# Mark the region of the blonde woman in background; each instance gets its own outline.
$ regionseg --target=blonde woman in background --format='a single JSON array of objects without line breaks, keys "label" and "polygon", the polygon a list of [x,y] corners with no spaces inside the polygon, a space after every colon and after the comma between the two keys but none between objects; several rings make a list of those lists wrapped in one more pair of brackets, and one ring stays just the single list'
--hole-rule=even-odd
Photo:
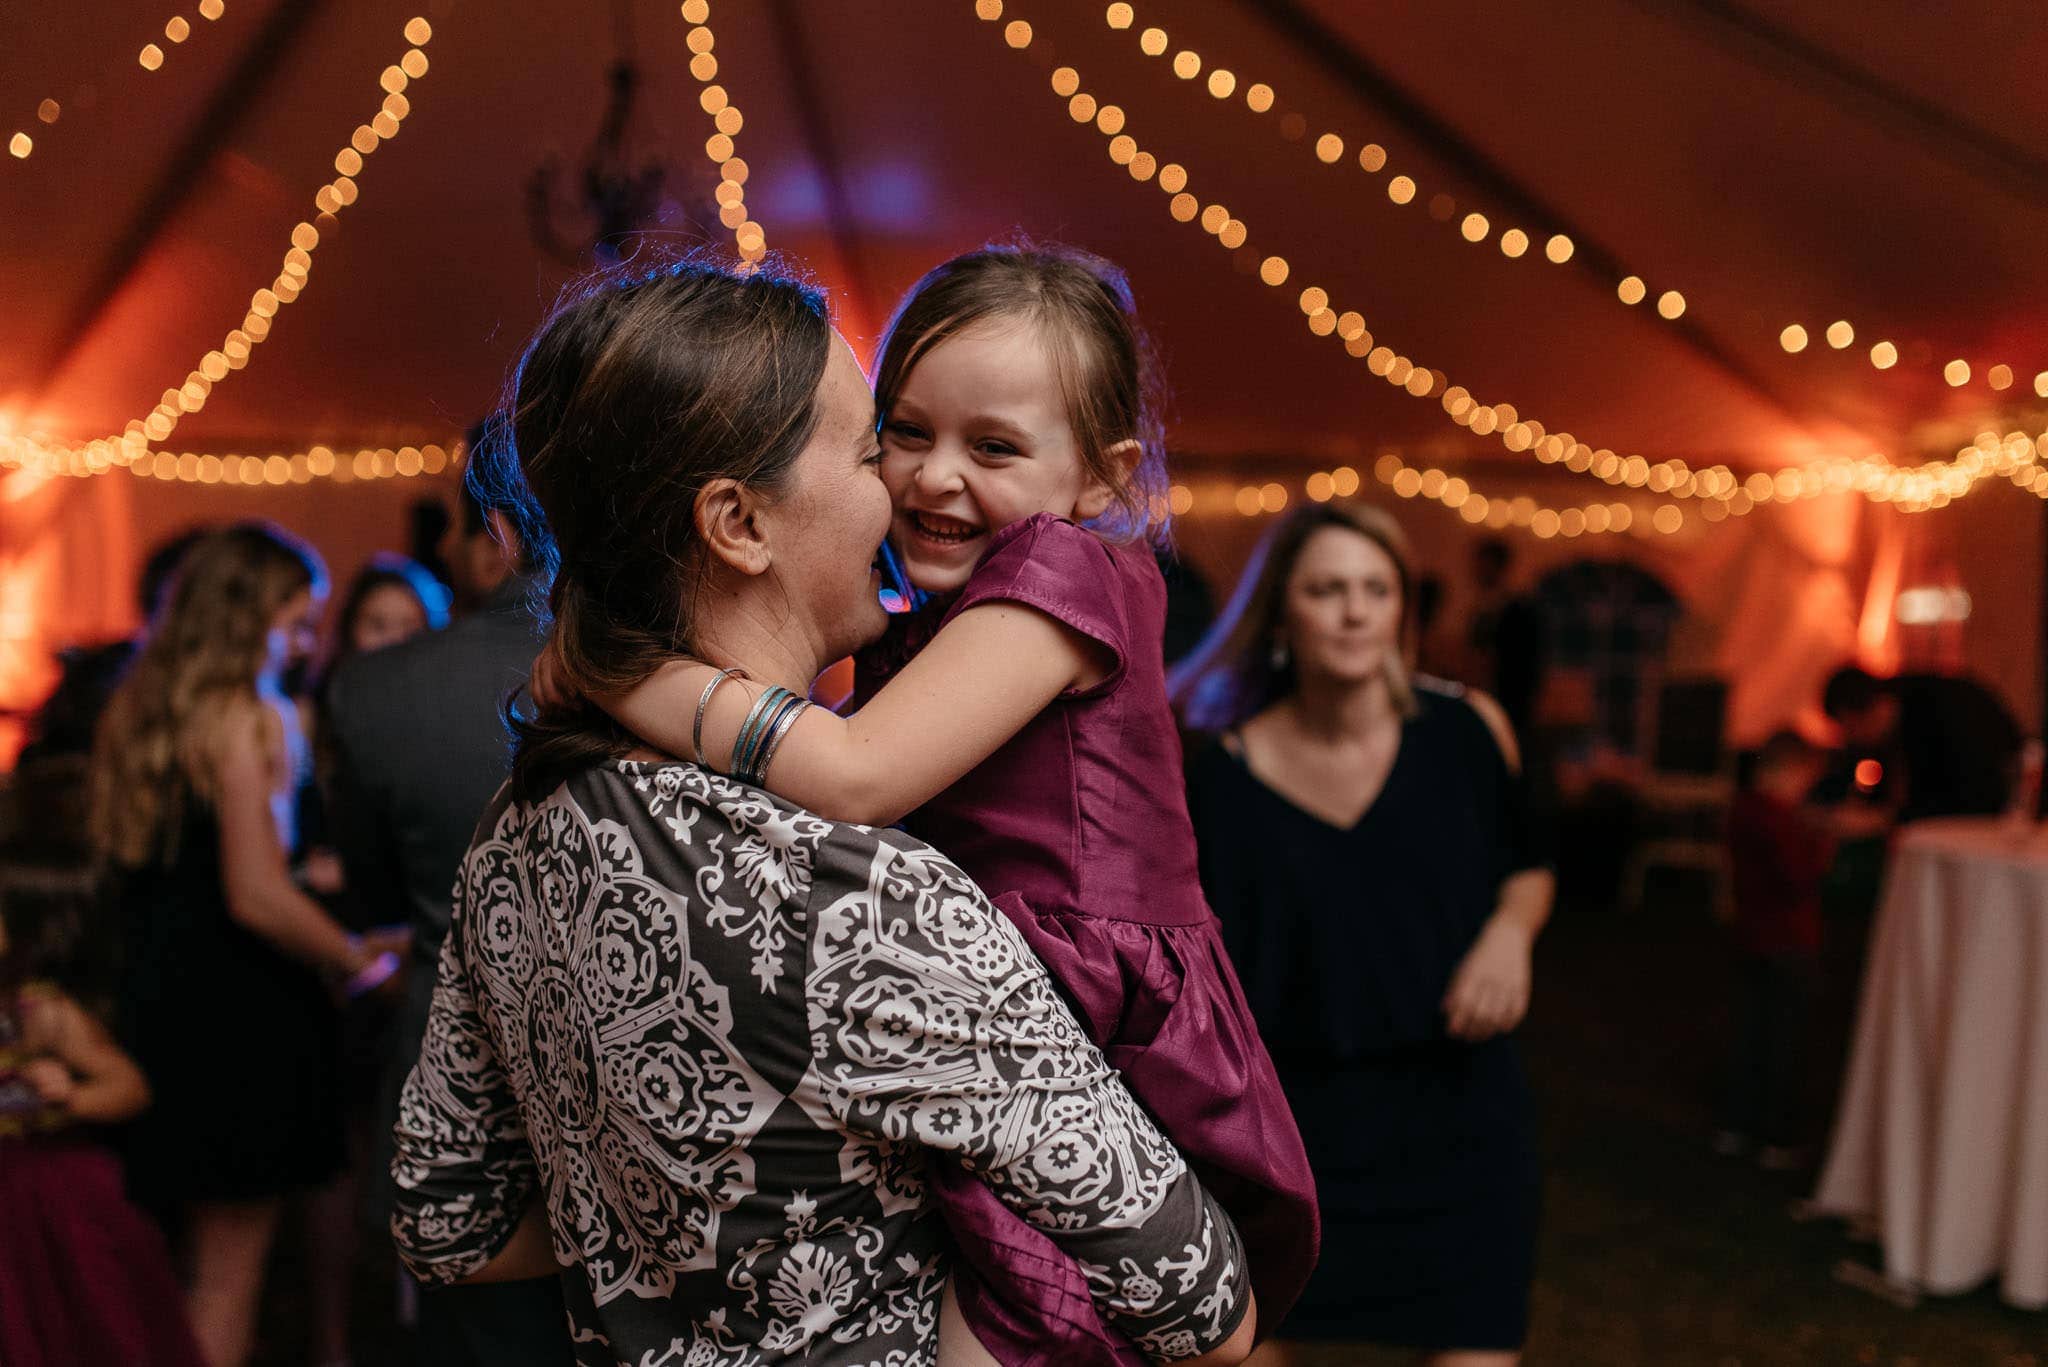
[{"label": "blonde woman in background", "polygon": [[1322,1257],[1302,1299],[1255,1362],[1291,1361],[1288,1341],[1366,1341],[1414,1347],[1435,1367],[1512,1367],[1524,1339],[1538,1210],[1538,1170],[1529,1097],[1513,1033],[1528,1006],[1532,942],[1548,916],[1555,884],[1526,823],[1515,740],[1502,709],[1486,695],[1412,674],[1414,578],[1404,536],[1386,514],[1356,504],[1307,505],[1277,524],[1260,548],[1223,618],[1174,681],[1189,724],[1220,734],[1190,761],[1191,803],[1204,884],[1306,1143],[1323,1215]]},{"label": "blonde woman in background", "polygon": [[324,570],[313,550],[270,525],[244,524],[214,533],[192,547],[100,729],[93,765],[95,840],[112,880],[124,952],[123,1033],[149,1081],[156,1102],[132,1130],[130,1186],[165,1217],[185,1252],[189,1309],[202,1351],[212,1367],[237,1367],[249,1354],[265,1265],[283,1197],[330,1179],[341,1162],[333,988],[386,970],[396,946],[350,935],[292,881],[298,798],[311,775],[305,737],[281,679],[310,652],[326,590]]}]

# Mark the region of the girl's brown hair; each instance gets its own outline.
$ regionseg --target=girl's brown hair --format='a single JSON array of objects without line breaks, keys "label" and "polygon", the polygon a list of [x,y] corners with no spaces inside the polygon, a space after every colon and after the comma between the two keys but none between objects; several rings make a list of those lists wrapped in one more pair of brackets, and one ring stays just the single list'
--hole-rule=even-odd
[{"label": "girl's brown hair", "polygon": [[325,570],[313,549],[281,529],[265,523],[245,523],[210,534],[186,551],[128,675],[113,696],[98,732],[92,766],[93,841],[102,857],[127,868],[171,859],[192,802],[210,803],[216,798],[215,765],[226,726],[240,707],[259,702],[258,684],[268,656],[272,619],[296,593],[325,584]]},{"label": "girl's brown hair", "polygon": [[[1114,507],[1095,525],[1118,541],[1156,538],[1165,532],[1167,488],[1159,371],[1152,345],[1137,319],[1133,296],[1123,272],[1107,260],[1073,247],[1026,242],[988,246],[941,263],[913,286],[888,324],[874,378],[878,408],[885,420],[912,368],[937,345],[987,322],[1020,321],[1035,327],[1051,355],[1065,407],[1085,469],[1114,493]],[[1111,453],[1124,442],[1137,442],[1138,458],[1127,461]]]},{"label": "girl's brown hair", "polygon": [[1414,697],[1408,669],[1413,650],[1413,563],[1407,538],[1393,518],[1380,508],[1343,501],[1302,504],[1272,527],[1255,550],[1226,609],[1193,652],[1172,673],[1169,690],[1186,726],[1195,730],[1224,730],[1236,727],[1295,690],[1296,678],[1292,653],[1276,651],[1289,582],[1306,544],[1318,532],[1332,527],[1359,534],[1381,549],[1395,565],[1399,585],[1401,658],[1388,664],[1386,682],[1397,709],[1405,716],[1414,710]]},{"label": "girl's brown hair", "polygon": [[512,722],[517,740],[512,784],[519,798],[535,801],[583,767],[628,752],[636,742],[589,699],[630,689],[666,661],[692,653],[696,600],[707,568],[694,517],[698,495],[713,480],[728,479],[771,492],[780,490],[818,423],[815,399],[833,343],[825,302],[818,290],[766,267],[741,272],[705,259],[689,259],[631,271],[602,273],[578,286],[536,333],[516,371],[509,415],[509,449],[496,442],[479,450],[471,477],[484,476],[489,465],[523,483],[530,504],[516,520],[539,565],[556,570],[549,598],[552,622],[544,653],[551,700]]}]

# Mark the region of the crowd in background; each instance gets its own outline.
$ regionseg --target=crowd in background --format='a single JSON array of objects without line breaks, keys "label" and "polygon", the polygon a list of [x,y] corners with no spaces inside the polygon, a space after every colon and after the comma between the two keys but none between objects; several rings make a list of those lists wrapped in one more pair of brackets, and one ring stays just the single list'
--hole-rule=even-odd
[{"label": "crowd in background", "polygon": [[[327,610],[326,572],[311,547],[274,527],[251,524],[186,533],[151,556],[139,591],[149,624],[135,639],[72,654],[15,775],[16,848],[100,867],[97,901],[15,894],[0,909],[0,1147],[47,1161],[2,1164],[10,1258],[24,1258],[23,1221],[99,1229],[95,1303],[62,1305],[96,1361],[235,1364],[249,1355],[275,1241],[292,1206],[304,1235],[311,1361],[346,1362],[359,1260],[388,1262],[389,1136],[399,1086],[419,1051],[455,867],[505,767],[504,708],[536,649],[536,569],[506,508],[486,507],[472,488],[444,542],[425,510],[409,556],[376,556]],[[1534,1111],[1511,1042],[1530,997],[1530,945],[1548,912],[1557,798],[1536,741],[1549,644],[1541,604],[1514,581],[1506,547],[1483,542],[1460,593],[1462,632],[1433,620],[1444,586],[1416,576],[1398,532],[1381,514],[1329,506],[1286,519],[1254,562],[1206,646],[1182,663],[1192,801],[1207,890],[1308,1144],[1326,1219],[1325,1259],[1296,1325],[1311,1336],[1427,1342],[1416,1322],[1455,1316],[1504,1344],[1520,1341],[1539,1204]],[[1882,841],[1900,820],[2003,809],[2020,731],[1990,693],[1965,679],[1880,679],[1848,667],[1826,689],[1839,747],[1779,734],[1757,752],[1728,820],[1732,1031],[1717,1147],[1796,1165],[1823,1121],[1799,1065],[1818,996],[1831,907],[1869,905]],[[536,1362],[561,1323],[560,1301],[482,1285],[425,1292],[393,1267],[388,1312],[413,1325],[422,1361]],[[1346,692],[1320,655],[1347,612],[1485,693],[1417,674]],[[1175,567],[1176,651],[1193,649],[1209,600],[1197,577]]]}]

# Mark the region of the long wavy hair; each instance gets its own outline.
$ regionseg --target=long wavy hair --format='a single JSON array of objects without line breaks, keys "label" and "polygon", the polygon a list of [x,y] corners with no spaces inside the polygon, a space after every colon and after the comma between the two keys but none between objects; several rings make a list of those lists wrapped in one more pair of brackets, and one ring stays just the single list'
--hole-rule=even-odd
[{"label": "long wavy hair", "polygon": [[1411,677],[1415,630],[1413,561],[1406,535],[1391,516],[1377,507],[1340,500],[1300,505],[1271,528],[1255,550],[1225,610],[1194,651],[1170,674],[1169,691],[1185,725],[1192,730],[1226,730],[1240,725],[1294,691],[1297,681],[1292,651],[1276,651],[1289,582],[1307,542],[1320,530],[1335,528],[1358,533],[1386,553],[1396,567],[1400,595],[1399,654],[1387,662],[1384,678],[1398,713],[1409,716],[1415,707]]},{"label": "long wavy hair", "polygon": [[212,803],[217,796],[216,760],[226,723],[238,706],[254,702],[269,654],[271,622],[296,593],[325,585],[325,569],[313,548],[274,525],[251,521],[210,534],[187,550],[126,677],[116,691],[98,730],[92,764],[92,822],[95,848],[102,858],[121,867],[139,867],[171,858],[192,803]]},{"label": "long wavy hair", "polygon": [[515,520],[538,565],[554,569],[544,665],[561,696],[509,720],[516,735],[512,790],[523,800],[537,800],[583,767],[627,753],[637,742],[589,699],[630,689],[668,660],[691,654],[708,566],[694,516],[698,497],[709,483],[723,477],[778,496],[818,423],[815,398],[833,345],[825,300],[815,288],[766,266],[744,272],[706,257],[598,274],[576,286],[531,341],[517,370],[509,413],[509,446],[494,442],[473,459],[480,479],[494,466],[501,477],[522,479],[528,506]]}]

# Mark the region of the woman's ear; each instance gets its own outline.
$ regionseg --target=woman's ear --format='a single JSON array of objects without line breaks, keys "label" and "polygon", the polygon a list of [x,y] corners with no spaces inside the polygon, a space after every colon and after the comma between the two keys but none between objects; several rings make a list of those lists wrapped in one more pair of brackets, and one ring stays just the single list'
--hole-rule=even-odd
[{"label": "woman's ear", "polygon": [[[1101,516],[1117,501],[1116,488],[1107,481],[1091,475],[1076,502],[1075,521],[1086,522]],[[1127,439],[1111,446],[1105,454],[1107,461],[1118,471],[1117,486],[1127,486],[1142,456],[1142,445],[1137,439]]]},{"label": "woman's ear", "polygon": [[738,481],[722,477],[709,482],[695,499],[694,514],[697,533],[715,559],[746,575],[761,575],[771,568],[772,557],[757,516],[760,507],[754,493]]}]

